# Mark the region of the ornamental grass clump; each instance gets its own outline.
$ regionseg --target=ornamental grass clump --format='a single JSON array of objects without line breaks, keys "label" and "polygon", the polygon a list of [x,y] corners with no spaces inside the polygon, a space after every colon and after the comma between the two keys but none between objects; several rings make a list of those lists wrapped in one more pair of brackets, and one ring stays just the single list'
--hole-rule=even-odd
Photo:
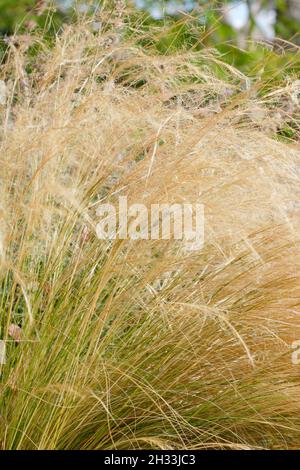
[{"label": "ornamental grass clump", "polygon": [[[248,78],[235,68],[227,65],[216,51],[191,49],[159,54],[155,48],[155,29],[151,43],[135,30],[128,34],[105,25],[96,33],[89,21],[65,26],[50,45],[42,37],[32,36],[30,45],[16,47],[12,38],[1,68],[0,133],[1,176],[0,197],[0,335],[6,346],[6,361],[0,367],[0,445],[2,449],[296,449],[300,443],[300,368],[292,360],[292,343],[300,338],[299,153],[298,131],[299,85],[293,76],[271,86]],[[126,196],[131,203],[155,204],[168,203],[204,204],[205,242],[202,250],[187,250],[181,240],[100,240],[96,233],[98,204],[105,202],[117,204],[119,196]],[[294,138],[284,139],[278,135],[287,124],[287,102],[290,106],[289,122],[293,121]]]}]

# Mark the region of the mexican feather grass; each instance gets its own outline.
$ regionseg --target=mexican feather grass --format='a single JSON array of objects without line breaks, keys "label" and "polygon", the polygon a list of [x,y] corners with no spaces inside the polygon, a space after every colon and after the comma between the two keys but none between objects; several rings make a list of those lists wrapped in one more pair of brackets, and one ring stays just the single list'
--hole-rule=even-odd
[{"label": "mexican feather grass", "polygon": [[[216,51],[194,49],[158,55],[154,39],[142,47],[137,30],[128,35],[105,26],[95,34],[89,21],[64,27],[51,46],[39,36],[32,36],[29,44],[11,40],[1,71],[2,86],[0,144],[1,173],[0,216],[0,263],[1,339],[6,341],[6,363],[0,366],[0,445],[2,449],[214,449],[297,448],[300,443],[300,368],[291,361],[292,341],[300,339],[299,148],[296,142],[275,138],[288,102],[294,107],[293,121],[297,127],[297,80],[287,77],[286,82],[272,87],[250,80],[225,62]],[[205,244],[201,251],[187,251],[179,240],[99,240],[96,235],[97,205],[100,201],[115,203],[120,195],[135,203],[203,203],[205,212]]]}]

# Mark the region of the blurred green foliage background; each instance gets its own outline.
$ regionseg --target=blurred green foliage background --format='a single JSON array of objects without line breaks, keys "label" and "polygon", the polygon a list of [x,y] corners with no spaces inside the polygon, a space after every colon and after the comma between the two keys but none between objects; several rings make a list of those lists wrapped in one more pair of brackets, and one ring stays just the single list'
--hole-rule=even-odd
[{"label": "blurred green foliage background", "polygon": [[62,10],[57,10],[57,6],[56,2],[51,2],[40,0],[0,0],[0,35],[10,35],[14,33],[15,29],[25,30],[32,29],[39,26],[44,28],[50,9],[58,23],[63,20],[65,15]]},{"label": "blurred green foliage background", "polygon": [[[168,53],[177,49],[190,48],[199,49],[205,47],[214,47],[221,53],[223,59],[249,75],[268,76],[279,76],[288,72],[299,76],[299,50],[291,44],[300,45],[300,0],[135,0],[129,1],[113,0],[0,0],[0,53],[4,51],[7,44],[7,37],[15,33],[24,35],[42,29],[48,37],[58,32],[63,24],[71,21],[78,12],[89,14],[98,13],[99,23],[101,23],[101,8],[111,9],[112,15],[116,9],[131,6],[126,14],[125,23],[128,27],[127,32],[123,29],[124,34],[130,34],[131,26],[137,24],[145,32],[153,24],[157,26],[158,37],[155,43],[158,53]],[[150,40],[145,34],[141,44],[146,46]]]},{"label": "blurred green foliage background", "polygon": [[[168,17],[178,18],[184,12],[197,11],[200,24],[204,24],[208,27],[218,22],[217,34],[215,38],[220,40],[235,39],[240,32],[239,28],[232,27],[226,19],[226,13],[224,8],[227,4],[227,10],[236,11],[236,22],[240,24],[245,12],[245,5],[249,12],[246,30],[251,33],[256,28],[256,18],[260,18],[266,22],[272,21],[271,17],[267,18],[268,14],[263,18],[262,12],[268,12],[275,15],[274,28],[276,36],[289,40],[293,38],[299,41],[300,19],[300,0],[178,0],[131,0],[123,3],[135,5],[138,11],[144,11],[149,13],[154,21]],[[114,4],[118,4],[118,0],[4,0],[0,0],[0,34],[12,34],[17,25],[24,25],[35,22],[42,27],[48,13],[47,8],[56,11],[55,15],[57,22],[65,21],[72,16],[74,10],[95,10],[102,4],[111,4],[113,9]]]}]

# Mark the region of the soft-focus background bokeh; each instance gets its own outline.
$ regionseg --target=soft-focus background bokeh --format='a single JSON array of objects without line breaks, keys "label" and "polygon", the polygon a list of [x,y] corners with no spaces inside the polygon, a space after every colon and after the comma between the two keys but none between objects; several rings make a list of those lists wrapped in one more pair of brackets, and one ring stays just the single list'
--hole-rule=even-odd
[{"label": "soft-focus background bokeh", "polygon": [[[239,42],[244,42],[246,36],[250,36],[256,39],[262,39],[273,40],[276,36],[288,40],[296,38],[300,28],[300,0],[212,0],[134,0],[126,4],[135,5],[138,10],[148,12],[154,20],[161,20],[167,16],[178,17],[193,12],[198,18],[200,24],[207,27],[216,21],[220,21],[220,36],[225,40],[235,40]],[[52,5],[53,9],[57,8],[56,18],[65,21],[74,14],[74,10],[85,11],[97,10],[101,4],[110,2],[104,0],[100,1],[82,0],[83,1],[65,0],[0,0],[0,28],[1,34],[11,34],[18,23],[34,28],[34,23],[41,25],[45,19],[44,14],[47,6]],[[115,2],[111,1],[112,7]]]},{"label": "soft-focus background bokeh", "polygon": [[138,28],[146,29],[152,24],[157,25],[161,37],[157,44],[158,53],[168,53],[178,49],[213,47],[219,51],[225,61],[248,74],[272,74],[277,69],[284,73],[286,67],[298,74],[300,66],[295,52],[299,55],[300,35],[300,0],[130,0],[0,0],[0,60],[3,61],[10,36],[14,34],[24,37],[30,34],[36,34],[42,30],[44,37],[50,37],[61,30],[63,24],[73,21],[77,15],[91,15],[93,27],[96,33],[101,27],[101,13],[104,8],[114,16],[116,10],[124,10],[122,34],[129,34]]},{"label": "soft-focus background bokeh", "polygon": [[277,34],[286,39],[298,32],[299,28],[300,14],[300,0],[246,0],[218,1],[202,0],[198,1],[190,0],[171,0],[167,1],[155,0],[136,0],[136,5],[140,8],[145,9],[150,12],[154,18],[159,19],[166,15],[179,15],[181,11],[190,12],[198,8],[201,13],[199,19],[203,24],[207,24],[213,19],[222,19],[225,34],[232,38],[236,37],[239,39],[243,36],[249,34],[253,37],[257,38],[274,39]]}]

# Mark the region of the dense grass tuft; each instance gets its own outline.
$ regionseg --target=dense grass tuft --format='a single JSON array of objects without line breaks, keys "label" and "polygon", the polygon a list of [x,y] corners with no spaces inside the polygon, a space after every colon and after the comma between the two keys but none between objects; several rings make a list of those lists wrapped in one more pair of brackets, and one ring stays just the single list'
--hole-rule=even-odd
[{"label": "dense grass tuft", "polygon": [[[1,134],[0,264],[1,338],[7,342],[7,363],[1,366],[0,391],[0,446],[4,449],[73,449],[298,448],[300,427],[300,369],[291,362],[291,343],[300,338],[299,161],[298,131],[299,85],[292,77],[270,89],[266,83],[252,81],[225,63],[214,50],[188,50],[161,55],[150,42],[145,48],[137,30],[124,39],[122,28],[102,27],[101,33],[93,33],[90,23],[66,26],[50,48],[40,37],[32,37],[32,43],[15,47],[12,40],[2,69]],[[180,241],[100,241],[95,234],[97,201],[117,201],[118,195],[127,195],[130,201],[147,204],[166,202],[202,202],[205,207],[205,244],[202,251],[186,251]],[[294,133],[283,141],[279,131],[292,123]]]}]

